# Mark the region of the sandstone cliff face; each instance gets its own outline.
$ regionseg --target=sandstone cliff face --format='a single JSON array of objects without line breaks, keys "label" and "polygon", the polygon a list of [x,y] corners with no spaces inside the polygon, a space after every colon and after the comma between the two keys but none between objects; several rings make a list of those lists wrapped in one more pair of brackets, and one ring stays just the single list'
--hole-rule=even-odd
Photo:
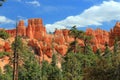
[{"label": "sandstone cliff face", "polygon": [[117,22],[113,29],[111,29],[109,34],[110,34],[109,40],[109,44],[111,47],[114,43],[115,38],[119,38],[120,40],[120,22]]},{"label": "sandstone cliff face", "polygon": [[0,52],[3,52],[4,51],[4,47],[5,41],[2,39],[0,39]]},{"label": "sandstone cliff face", "polygon": [[9,64],[10,60],[9,57],[5,56],[4,57],[0,59],[0,68],[2,72],[3,74],[4,72],[4,66],[8,64]]},{"label": "sandstone cliff face", "polygon": [[[18,35],[26,37],[30,40],[28,40],[28,45],[32,47],[37,55],[39,55],[41,58],[41,60],[43,55],[46,59],[46,60],[50,60],[50,57],[51,59],[53,53],[58,53],[62,55],[63,57],[66,53],[68,49],[69,45],[69,43],[70,43],[74,40],[73,38],[69,36],[69,30],[65,29],[61,30],[54,30],[56,31],[52,34],[47,34],[46,30],[43,24],[42,19],[40,19],[36,18],[38,19],[29,19],[28,22],[28,27],[24,26],[24,21],[21,20],[18,25]],[[103,52],[105,48],[104,44],[105,45],[106,43],[110,43],[108,44],[113,45],[113,41],[115,37],[116,36],[120,36],[120,23],[116,23],[115,28],[114,26],[114,30],[113,28],[110,33],[106,31],[99,29],[94,30],[92,29],[87,29],[86,32],[87,35],[92,35],[93,37],[93,39],[91,41],[93,50],[95,53],[98,48],[102,50]],[[14,29],[11,30],[7,30],[5,31],[9,33],[10,35],[11,33],[11,36],[15,37],[16,30]],[[78,41],[80,46],[81,45],[84,46],[84,42],[83,41],[79,39]],[[5,47],[9,52],[9,48],[7,43],[6,42],[6,47]],[[0,47],[0,50],[2,50],[2,47]]]},{"label": "sandstone cliff face", "polygon": [[11,52],[11,46],[9,42],[2,39],[0,39],[0,52],[5,52],[3,51],[7,52]]},{"label": "sandstone cliff face", "polygon": [[11,47],[9,43],[7,42],[5,42],[4,47],[4,51],[7,52],[11,52]]},{"label": "sandstone cliff face", "polygon": [[[46,30],[44,26],[43,27],[42,19],[29,19],[28,21],[28,25],[27,28],[24,24],[24,21],[23,20],[19,21],[18,26],[17,24],[18,35],[20,36],[27,37],[31,39],[33,39],[42,40],[41,36],[44,37],[42,36],[46,35]],[[17,36],[15,35],[16,33],[16,29],[12,29],[10,30],[6,30],[6,32],[7,32],[13,37]]]},{"label": "sandstone cliff face", "polygon": [[10,34],[11,37],[15,37],[16,33],[16,29],[12,29],[10,30],[6,30],[6,32]]},{"label": "sandstone cliff face", "polygon": [[20,22],[19,20],[18,27],[18,35],[21,36],[26,36],[26,27],[24,25],[24,21],[22,19]]},{"label": "sandstone cliff face", "polygon": [[93,30],[91,29],[87,29],[86,32],[87,35],[92,35],[93,36],[92,41],[93,50],[95,53],[97,49],[101,49],[103,51],[105,48],[105,44],[108,43],[109,43],[109,32],[99,29]]},{"label": "sandstone cliff face", "polygon": [[26,32],[28,38],[29,37],[30,39],[34,39],[33,38],[38,40],[42,40],[42,36],[43,38],[46,34],[46,30],[44,26],[43,27],[42,19],[29,19],[28,21],[27,34]]}]

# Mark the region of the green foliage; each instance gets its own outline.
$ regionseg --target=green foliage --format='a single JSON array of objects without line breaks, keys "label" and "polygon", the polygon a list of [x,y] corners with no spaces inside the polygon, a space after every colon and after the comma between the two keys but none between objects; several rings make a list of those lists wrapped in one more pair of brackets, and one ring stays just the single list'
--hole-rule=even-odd
[{"label": "green foliage", "polygon": [[4,68],[5,70],[4,75],[2,72],[0,78],[2,80],[12,80],[12,67],[10,65],[6,65]]},{"label": "green foliage", "polygon": [[11,54],[8,52],[0,52],[0,58],[1,58],[5,56],[9,56]]},{"label": "green foliage", "polygon": [[35,57],[35,56],[31,51],[29,47],[27,45],[23,44],[21,37],[17,37],[16,40],[16,45],[15,42],[13,42],[12,47],[13,51],[14,50],[16,46],[16,49],[19,55],[19,63],[21,63],[21,65],[19,65],[19,70],[18,68],[19,72],[19,80],[41,80],[41,70],[40,65],[36,58]]},{"label": "green foliage", "polygon": [[6,32],[4,31],[6,30],[0,30],[0,38],[5,39],[9,38],[9,34]]},{"label": "green foliage", "polygon": [[51,67],[47,61],[42,61],[42,65],[41,68],[42,66],[41,71],[42,72],[41,74],[42,76],[41,75],[42,79],[43,80],[48,80],[49,75],[51,72]]},{"label": "green foliage", "polygon": [[86,54],[84,54],[85,58],[84,57],[85,61],[85,66],[89,67],[90,66],[95,65],[96,57],[96,56],[93,51],[91,47],[89,45],[87,46],[86,47]]},{"label": "green foliage", "polygon": [[19,67],[19,80],[40,80],[41,72],[39,63],[35,57],[35,55],[31,52],[29,47],[26,45],[25,44],[23,45],[21,38],[19,38],[17,39],[18,43],[17,41],[18,48],[17,48],[19,52],[19,62],[20,60],[23,64],[20,66]]},{"label": "green foliage", "polygon": [[64,59],[65,60],[62,65],[63,75],[64,73],[64,79],[67,80],[79,80],[81,77],[81,70],[82,72],[81,68],[81,64],[79,58],[80,60],[80,55],[79,57],[77,52],[77,54],[70,52],[72,53],[67,53],[67,54]]},{"label": "green foliage", "polygon": [[1,68],[0,69],[0,78],[1,80],[3,76]]},{"label": "green foliage", "polygon": [[[120,66],[119,68],[120,64],[120,53],[116,53],[116,55],[113,54],[110,50],[107,44],[106,47],[106,48],[104,52],[104,55],[100,56],[101,55],[95,55],[97,56],[95,60],[96,60],[94,64],[94,65],[89,66],[84,69],[84,77],[88,80],[120,80],[120,76],[119,78],[120,74]],[[100,53],[99,49],[97,53]]]},{"label": "green foliage", "polygon": [[77,26],[73,26],[70,31],[69,35],[71,35],[73,37],[75,38],[73,39],[82,38],[84,34],[84,31],[79,30],[75,27]]},{"label": "green foliage", "polygon": [[78,42],[76,41],[74,41],[69,44],[69,48],[67,52],[68,53],[74,51],[72,52],[77,52],[78,50],[77,51],[77,46]]},{"label": "green foliage", "polygon": [[[40,75],[41,77],[40,72],[41,74],[40,67],[40,66],[38,62],[35,58],[33,53],[29,53],[28,57],[27,55],[25,60],[24,58],[24,61],[23,65],[19,67],[19,80],[40,80]],[[28,53],[24,53],[24,54],[28,54]]]},{"label": "green foliage", "polygon": [[70,31],[69,34],[71,36],[75,39],[74,40],[70,45],[70,47],[68,51],[68,52],[73,51],[74,51],[75,54],[77,51],[77,39],[82,39],[83,38],[85,34],[84,31],[78,30],[77,30],[76,26],[73,26]]},{"label": "green foliage", "polygon": [[[77,30],[75,26],[70,30],[70,34],[73,36],[75,40],[71,43],[67,54],[63,57],[64,61],[60,64],[62,64],[62,68],[59,69],[57,66],[58,61],[57,59],[57,55],[55,54],[53,54],[51,63],[47,63],[49,62],[43,60],[42,63],[39,63],[36,58],[35,56],[36,55],[32,53],[31,49],[27,45],[23,44],[21,37],[18,37],[17,40],[17,44],[14,43],[16,42],[13,42],[12,47],[12,49],[15,49],[15,46],[17,46],[17,49],[16,49],[19,54],[19,64],[20,62],[19,69],[19,80],[120,80],[120,50],[118,41],[115,41],[113,50],[110,50],[108,44],[105,45],[106,47],[104,52],[102,53],[100,49],[97,50],[95,54],[94,53],[91,47],[90,39],[93,37],[85,35],[84,32]],[[8,66],[5,66],[5,74],[2,74],[0,70],[0,79],[3,80],[12,80],[12,68],[10,65],[6,65]],[[78,38],[82,39],[84,42],[84,46],[80,46],[78,45],[77,40]],[[0,57],[3,57],[5,55],[9,55],[9,54],[5,52],[1,52],[0,55]]]},{"label": "green foliage", "polygon": [[112,54],[111,53],[111,52],[108,46],[106,46],[103,56],[106,57]]},{"label": "green foliage", "polygon": [[100,51],[102,50],[98,49],[97,50],[95,54],[98,56],[100,56],[102,52]]},{"label": "green foliage", "polygon": [[60,69],[56,66],[57,62],[57,59],[55,54],[53,54],[52,61],[50,65],[47,61],[42,61],[42,64],[41,68],[42,66],[41,71],[41,73],[42,77],[41,75],[42,79],[43,80],[62,80],[62,73]]},{"label": "green foliage", "polygon": [[62,80],[62,75],[60,70],[56,65],[55,67],[51,67],[50,69],[51,71],[48,76],[48,80]]},{"label": "green foliage", "polygon": [[53,54],[52,59],[51,65],[54,67],[54,65],[55,67],[57,63],[57,59],[56,54]]},{"label": "green foliage", "polygon": [[50,64],[51,68],[50,67],[51,72],[49,74],[48,80],[62,80],[62,74],[61,70],[57,67],[57,59],[56,54],[53,54],[52,59],[51,66]]},{"label": "green foliage", "polygon": [[16,44],[15,41],[12,43],[12,50],[15,50],[15,47],[17,51],[20,52],[24,51],[24,45],[22,41],[22,39],[19,35],[16,39]]},{"label": "green foliage", "polygon": [[97,58],[96,61],[95,65],[93,66],[87,67],[85,70],[85,76],[87,79],[88,80],[120,80],[120,76],[119,78],[120,74],[119,76],[120,69],[119,71],[119,65],[116,65],[116,60],[118,63],[118,57],[117,59],[114,55],[112,59],[113,60],[115,61],[111,61],[111,64],[108,60],[108,58],[105,58],[101,56],[101,58]]},{"label": "green foliage", "polygon": [[114,45],[114,51],[113,49],[114,53],[115,55],[118,51],[119,45],[118,44],[118,40],[119,39],[115,38]]}]

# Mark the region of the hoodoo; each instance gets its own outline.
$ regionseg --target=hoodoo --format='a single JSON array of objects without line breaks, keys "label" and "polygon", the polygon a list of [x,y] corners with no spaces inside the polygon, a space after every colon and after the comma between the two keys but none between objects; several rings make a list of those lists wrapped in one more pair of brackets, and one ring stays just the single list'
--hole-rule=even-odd
[{"label": "hoodoo", "polygon": [[[44,27],[43,22],[41,18],[34,18],[32,19],[28,19],[28,26],[26,26],[25,27],[24,22],[23,20],[19,21],[18,26],[18,35],[25,37],[26,37],[30,40],[28,42],[29,46],[31,46],[35,48],[39,54],[43,56],[43,54],[45,54],[49,57],[52,57],[52,53],[55,52],[56,52],[62,55],[65,55],[69,46],[69,42],[70,43],[74,40],[73,38],[69,36],[69,30],[65,29],[58,30],[56,29],[54,33],[55,34],[47,34],[45,26]],[[88,35],[92,35],[93,37],[91,41],[92,45],[91,45],[93,49],[93,50],[95,53],[97,49],[101,49],[103,52],[105,48],[105,44],[107,43],[111,46],[113,46],[114,41],[115,37],[119,37],[120,35],[120,22],[117,22],[113,29],[112,28],[110,32],[108,32],[104,30],[98,29],[94,30],[90,28],[86,30],[86,34]],[[6,30],[6,32],[7,32],[13,37],[15,37],[16,30],[14,29],[10,30]],[[78,40],[79,45],[82,45],[83,47],[84,43],[83,40],[78,39],[80,40]]]},{"label": "hoodoo", "polygon": [[111,29],[109,35],[110,35],[109,38],[109,45],[112,46],[113,46],[115,38],[120,38],[120,22],[117,22],[113,29]]}]

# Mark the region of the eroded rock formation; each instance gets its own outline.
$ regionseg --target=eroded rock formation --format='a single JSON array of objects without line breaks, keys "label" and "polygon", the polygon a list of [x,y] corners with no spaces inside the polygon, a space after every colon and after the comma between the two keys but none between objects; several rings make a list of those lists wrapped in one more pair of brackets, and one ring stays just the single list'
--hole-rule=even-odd
[{"label": "eroded rock formation", "polygon": [[119,38],[120,40],[120,22],[117,22],[114,27],[115,28],[111,29],[109,35],[110,33],[109,40],[109,45],[112,46],[113,46],[115,38]]},{"label": "eroded rock formation", "polygon": [[108,45],[109,41],[109,32],[108,32],[104,30],[98,29],[94,30],[90,29],[87,29],[86,32],[87,35],[89,35],[93,36],[92,41],[92,45],[94,52],[98,49],[102,49],[100,50],[104,51],[106,42]]},{"label": "eroded rock formation", "polygon": [[[70,43],[74,40],[73,38],[69,36],[69,30],[65,29],[59,30],[54,30],[56,31],[52,34],[47,34],[46,29],[43,24],[42,19],[36,18],[38,19],[30,19],[28,20],[28,24],[27,28],[24,24],[24,21],[21,20],[18,25],[18,35],[25,37],[30,40],[28,40],[28,45],[32,47],[37,52],[34,52],[38,55],[42,56],[46,55],[47,56],[46,60],[47,59],[51,58],[53,53],[58,53],[64,56],[66,53],[68,49],[69,46],[69,42]],[[101,49],[103,52],[105,48],[105,44],[107,43],[111,45],[112,47],[114,40],[115,36],[120,36],[120,23],[118,22],[117,22],[114,28],[109,32],[108,32],[104,30],[98,29],[94,30],[89,28],[89,29],[86,30],[86,34],[88,35],[92,35],[93,37],[91,41],[93,50],[95,53],[97,49]],[[17,30],[14,29],[10,30],[6,30],[6,32],[7,32],[13,37],[15,37],[16,31]],[[80,46],[81,45],[84,46],[84,42],[83,41],[79,39],[78,41]],[[7,51],[9,48],[7,43],[5,44],[6,46]],[[1,46],[0,49],[1,50],[2,50]]]},{"label": "eroded rock formation", "polygon": [[5,52],[3,51],[7,52],[11,52],[11,46],[9,42],[2,39],[0,39],[0,52]]},{"label": "eroded rock formation", "polygon": [[28,22],[28,27],[26,29],[26,36],[31,39],[33,39],[42,40],[42,36],[43,38],[46,34],[46,30],[44,26],[43,27],[42,19],[29,19]]}]

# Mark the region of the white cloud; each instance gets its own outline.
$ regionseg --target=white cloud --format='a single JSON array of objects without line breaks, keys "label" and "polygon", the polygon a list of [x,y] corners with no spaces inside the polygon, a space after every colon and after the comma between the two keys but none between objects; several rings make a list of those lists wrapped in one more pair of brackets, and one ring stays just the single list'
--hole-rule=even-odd
[{"label": "white cloud", "polygon": [[39,7],[40,6],[40,2],[36,0],[32,1],[26,2],[28,4]]},{"label": "white cloud", "polygon": [[80,14],[75,16],[69,16],[63,20],[55,22],[56,23],[51,24],[47,24],[45,25],[48,31],[54,31],[56,27],[57,28],[60,28],[58,29],[62,28],[61,29],[66,28],[76,25],[78,27],[85,27],[95,25],[97,26],[102,25],[103,22],[108,22],[114,20],[120,20],[120,2],[116,2],[116,1],[111,0],[109,1],[103,1],[103,3],[99,5],[96,6],[96,5],[89,8],[85,10]]},{"label": "white cloud", "polygon": [[0,24],[5,24],[12,23],[12,24],[16,22],[4,16],[0,16]]}]

